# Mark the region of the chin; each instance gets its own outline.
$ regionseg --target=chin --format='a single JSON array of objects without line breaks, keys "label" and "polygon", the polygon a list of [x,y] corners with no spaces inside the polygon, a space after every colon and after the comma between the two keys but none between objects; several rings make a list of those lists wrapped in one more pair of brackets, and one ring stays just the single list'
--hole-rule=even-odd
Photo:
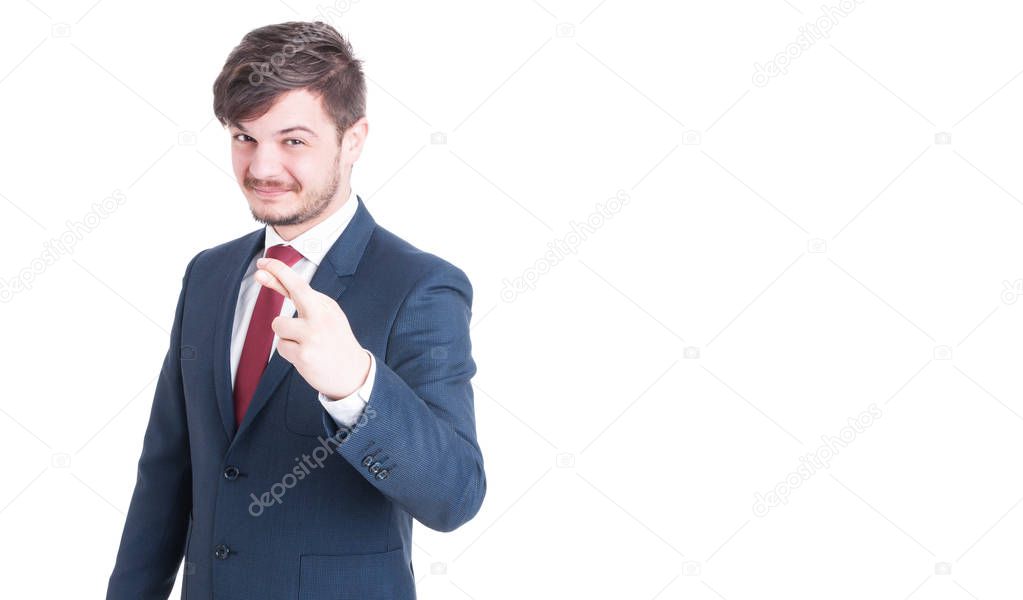
[{"label": "chin", "polygon": [[249,207],[255,220],[270,225],[290,224],[295,216],[295,211],[268,210],[258,205]]}]

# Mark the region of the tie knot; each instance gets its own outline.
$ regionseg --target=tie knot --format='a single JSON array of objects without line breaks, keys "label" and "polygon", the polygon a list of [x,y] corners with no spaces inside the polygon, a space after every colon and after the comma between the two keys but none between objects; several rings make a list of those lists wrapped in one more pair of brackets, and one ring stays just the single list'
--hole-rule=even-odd
[{"label": "tie knot", "polygon": [[291,245],[277,244],[267,248],[267,257],[277,259],[291,267],[302,258],[302,254]]}]

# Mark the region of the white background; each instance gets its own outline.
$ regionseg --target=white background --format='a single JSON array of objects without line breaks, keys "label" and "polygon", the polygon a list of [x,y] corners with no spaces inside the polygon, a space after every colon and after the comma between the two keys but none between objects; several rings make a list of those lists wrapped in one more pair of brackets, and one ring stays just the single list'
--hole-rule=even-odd
[{"label": "white background", "polygon": [[[1023,529],[1021,331],[1023,324],[1023,176],[1020,141],[1023,55],[1015,2],[861,2],[844,16],[805,0],[723,2],[360,2],[317,5],[313,2],[54,2],[11,0],[0,9],[0,206],[3,282],[31,275],[30,289],[6,295],[0,308],[5,385],[0,400],[0,583],[3,597],[103,597],[135,479],[135,469],[185,265],[199,251],[258,228],[230,172],[228,136],[212,117],[212,84],[231,48],[254,27],[294,19],[327,19],[349,38],[368,75],[370,135],[352,182],[381,226],[465,269],[472,282],[476,412],[489,483],[483,509],[473,521],[447,535],[416,526],[414,557],[420,598],[726,598],[1019,598]],[[118,190],[127,198],[53,264],[27,275],[46,247]],[[578,228],[616,194],[629,200],[582,239]],[[755,71],[791,48],[785,73],[756,84]],[[830,35],[799,49],[800,28],[826,17]],[[793,473],[785,503],[755,513],[757,497],[784,487]],[[827,468],[799,476],[800,464],[833,449]],[[878,417],[857,433],[847,423],[872,407]],[[550,243],[571,241],[575,252],[545,259]],[[529,276],[532,288],[512,295],[510,281]]]}]

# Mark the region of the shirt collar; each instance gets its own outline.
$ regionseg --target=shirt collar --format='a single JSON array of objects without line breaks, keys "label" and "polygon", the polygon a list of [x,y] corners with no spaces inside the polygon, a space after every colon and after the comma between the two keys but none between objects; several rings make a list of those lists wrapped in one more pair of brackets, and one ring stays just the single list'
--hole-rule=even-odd
[{"label": "shirt collar", "polygon": [[291,245],[301,253],[303,257],[309,260],[318,267],[329,250],[334,244],[356,213],[358,205],[354,191],[350,191],[349,197],[341,207],[324,220],[290,241],[285,241],[271,225],[266,225],[265,229],[263,257],[265,257],[267,248],[279,244]]}]

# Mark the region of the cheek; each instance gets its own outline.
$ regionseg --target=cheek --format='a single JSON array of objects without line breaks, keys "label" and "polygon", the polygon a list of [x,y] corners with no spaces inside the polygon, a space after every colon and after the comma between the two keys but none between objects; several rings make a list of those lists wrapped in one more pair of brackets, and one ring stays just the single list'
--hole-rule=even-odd
[{"label": "cheek", "polygon": [[232,153],[232,168],[237,178],[241,181],[243,181],[249,165],[249,160],[247,156],[237,151],[233,150]]},{"label": "cheek", "polygon": [[292,162],[286,165],[294,179],[304,184],[313,185],[319,184],[330,179],[332,171],[337,168],[337,164],[327,160],[304,160]]},{"label": "cheek", "polygon": [[316,179],[312,176],[315,172],[315,169],[306,168],[301,163],[289,162],[282,166],[283,171],[292,183],[304,189],[307,184]]}]

